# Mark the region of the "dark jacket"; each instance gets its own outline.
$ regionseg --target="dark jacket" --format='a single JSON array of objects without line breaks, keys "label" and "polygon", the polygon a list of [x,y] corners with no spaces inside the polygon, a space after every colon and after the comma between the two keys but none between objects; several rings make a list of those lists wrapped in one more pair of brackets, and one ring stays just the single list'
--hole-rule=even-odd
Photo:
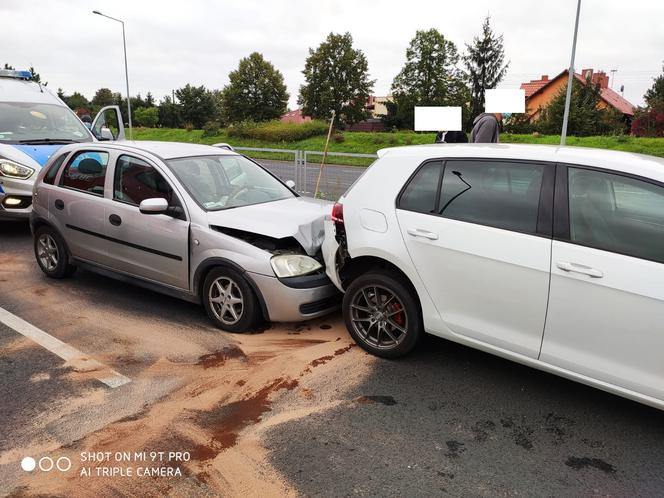
[{"label": "dark jacket", "polygon": [[494,115],[490,113],[483,113],[478,115],[473,122],[473,128],[471,134],[471,143],[499,143],[499,126],[498,121]]},{"label": "dark jacket", "polygon": [[468,143],[468,138],[465,132],[461,131],[450,131],[444,132],[442,131],[437,133],[435,141],[437,143]]}]

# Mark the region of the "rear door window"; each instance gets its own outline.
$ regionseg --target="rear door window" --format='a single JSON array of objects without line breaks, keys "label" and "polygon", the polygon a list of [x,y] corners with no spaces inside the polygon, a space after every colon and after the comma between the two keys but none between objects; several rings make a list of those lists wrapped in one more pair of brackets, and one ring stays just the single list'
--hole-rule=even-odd
[{"label": "rear door window", "polygon": [[52,163],[44,177],[44,183],[48,184],[53,185],[58,172],[61,166],[66,158],[68,154],[66,153],[61,155]]},{"label": "rear door window", "polygon": [[61,177],[60,184],[61,186],[100,196],[104,196],[104,185],[109,156],[107,152],[99,151],[83,151],[74,154],[65,168]]},{"label": "rear door window", "polygon": [[664,187],[641,180],[605,172],[569,167],[568,172],[570,231],[570,238],[573,242],[595,248],[658,262],[664,263]]}]

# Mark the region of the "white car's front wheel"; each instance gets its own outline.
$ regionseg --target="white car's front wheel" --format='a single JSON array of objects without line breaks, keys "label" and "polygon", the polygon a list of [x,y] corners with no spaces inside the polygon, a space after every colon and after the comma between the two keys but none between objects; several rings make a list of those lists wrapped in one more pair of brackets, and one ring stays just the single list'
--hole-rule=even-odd
[{"label": "white car's front wheel", "polygon": [[415,347],[422,331],[422,324],[419,306],[410,289],[399,281],[397,275],[387,271],[376,271],[359,277],[352,282],[346,291],[343,302],[343,314],[348,331],[356,342],[365,350],[380,357],[395,358],[405,355]]}]

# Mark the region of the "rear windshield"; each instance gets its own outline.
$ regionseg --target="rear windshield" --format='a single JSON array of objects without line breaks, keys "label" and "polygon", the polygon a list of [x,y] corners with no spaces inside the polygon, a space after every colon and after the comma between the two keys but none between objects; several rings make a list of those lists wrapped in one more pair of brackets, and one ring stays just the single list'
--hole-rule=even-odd
[{"label": "rear windshield", "polygon": [[42,141],[87,142],[92,140],[90,134],[81,121],[68,108],[61,105],[38,103],[8,102],[0,102],[0,142],[9,143],[29,143],[33,141]]}]

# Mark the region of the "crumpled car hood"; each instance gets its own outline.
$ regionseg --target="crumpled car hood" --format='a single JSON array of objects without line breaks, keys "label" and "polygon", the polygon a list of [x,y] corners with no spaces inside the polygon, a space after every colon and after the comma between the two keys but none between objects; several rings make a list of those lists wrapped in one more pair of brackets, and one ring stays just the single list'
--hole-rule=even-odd
[{"label": "crumpled car hood", "polygon": [[213,225],[245,231],[280,239],[288,237],[292,237],[300,243],[308,255],[314,256],[320,248],[324,239],[324,217],[331,213],[332,202],[303,197],[297,197],[283,200],[208,212],[209,225]]}]

